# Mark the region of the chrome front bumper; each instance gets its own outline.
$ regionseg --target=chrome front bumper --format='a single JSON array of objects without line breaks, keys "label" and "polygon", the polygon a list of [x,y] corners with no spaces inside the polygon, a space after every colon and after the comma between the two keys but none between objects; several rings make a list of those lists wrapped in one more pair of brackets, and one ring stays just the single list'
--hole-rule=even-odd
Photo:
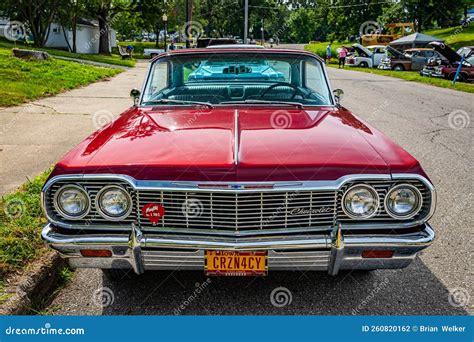
[{"label": "chrome front bumper", "polygon": [[[62,233],[50,224],[43,228],[42,237],[50,246],[58,251],[63,257],[68,259],[71,266],[75,268],[100,268],[104,269],[121,268],[132,268],[138,275],[148,270],[205,270],[204,251],[210,250],[256,251],[268,250],[268,270],[304,270],[327,271],[335,276],[339,270],[401,268],[408,266],[415,257],[417,252],[429,246],[434,241],[435,233],[428,224],[424,224],[421,230],[412,233],[393,235],[386,234],[348,235],[340,228],[329,234],[318,234],[291,236],[242,237],[238,238],[172,235],[144,234],[133,225],[131,235],[119,234],[83,234],[77,235]],[[368,250],[394,250],[394,255],[390,258],[362,258],[361,253]],[[106,249],[112,251],[112,257],[82,257],[80,251],[85,249]]]}]

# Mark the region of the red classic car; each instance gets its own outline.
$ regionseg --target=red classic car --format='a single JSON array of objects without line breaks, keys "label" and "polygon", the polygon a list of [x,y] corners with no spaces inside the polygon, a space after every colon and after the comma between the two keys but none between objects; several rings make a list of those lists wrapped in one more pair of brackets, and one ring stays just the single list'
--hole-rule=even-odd
[{"label": "red classic car", "polygon": [[161,54],[152,61],[142,92],[134,89],[135,105],[123,113],[114,121],[88,137],[59,161],[43,189],[43,206],[49,220],[41,236],[75,267],[101,268],[112,277],[120,277],[131,268],[138,274],[151,270],[201,270],[213,275],[263,275],[276,270],[318,270],[336,274],[341,270],[365,270],[406,267],[418,253],[433,242],[434,232],[427,222],[434,212],[436,198],[433,186],[416,159],[376,129],[339,104],[341,91],[332,92],[323,60],[309,52],[288,50],[235,47],[179,50]]}]

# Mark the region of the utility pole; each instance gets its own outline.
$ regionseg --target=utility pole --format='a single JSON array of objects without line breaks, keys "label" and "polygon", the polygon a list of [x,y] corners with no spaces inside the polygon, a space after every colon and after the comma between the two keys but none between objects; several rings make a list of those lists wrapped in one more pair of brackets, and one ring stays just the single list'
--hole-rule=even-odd
[{"label": "utility pole", "polygon": [[190,48],[191,46],[191,31],[190,27],[192,27],[192,16],[193,4],[193,0],[186,0],[186,27],[185,32],[186,38],[185,36],[186,42],[186,48]]},{"label": "utility pole", "polygon": [[244,37],[243,42],[244,44],[248,44],[248,0],[245,0],[244,7]]}]

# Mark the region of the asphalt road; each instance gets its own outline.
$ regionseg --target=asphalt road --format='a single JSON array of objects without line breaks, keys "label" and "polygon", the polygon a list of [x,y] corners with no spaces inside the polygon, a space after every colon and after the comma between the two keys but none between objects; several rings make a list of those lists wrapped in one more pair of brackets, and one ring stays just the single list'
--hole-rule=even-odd
[{"label": "asphalt road", "polygon": [[[74,314],[214,314],[218,315],[245,314],[373,314],[401,315],[405,314],[444,315],[473,313],[472,277],[473,273],[472,209],[473,195],[473,111],[474,95],[353,71],[330,69],[329,73],[333,88],[344,88],[343,105],[388,135],[420,160],[438,190],[438,209],[431,222],[437,233],[436,242],[421,254],[408,268],[400,270],[379,270],[368,274],[346,273],[333,277],[320,273],[285,272],[272,274],[263,278],[208,278],[201,272],[156,272],[118,283],[111,283],[97,270],[78,270],[69,284],[61,290],[49,308],[50,313],[69,315]],[[278,286],[290,290],[291,302],[281,308],[272,304],[271,294]],[[105,305],[101,305],[96,297],[104,292]],[[450,291],[456,295],[454,303],[450,298]]]}]

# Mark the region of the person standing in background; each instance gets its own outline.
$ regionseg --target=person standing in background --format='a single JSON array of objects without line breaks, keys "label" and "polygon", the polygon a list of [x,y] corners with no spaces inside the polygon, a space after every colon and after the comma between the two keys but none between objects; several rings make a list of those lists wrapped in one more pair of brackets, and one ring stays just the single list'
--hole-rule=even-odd
[{"label": "person standing in background", "polygon": [[327,65],[330,61],[331,57],[331,43],[332,45],[331,41],[326,48],[326,63]]},{"label": "person standing in background", "polygon": [[343,69],[345,65],[345,59],[347,55],[348,51],[346,47],[344,46],[342,46],[338,53],[339,64],[338,68],[341,68],[341,63]]}]

